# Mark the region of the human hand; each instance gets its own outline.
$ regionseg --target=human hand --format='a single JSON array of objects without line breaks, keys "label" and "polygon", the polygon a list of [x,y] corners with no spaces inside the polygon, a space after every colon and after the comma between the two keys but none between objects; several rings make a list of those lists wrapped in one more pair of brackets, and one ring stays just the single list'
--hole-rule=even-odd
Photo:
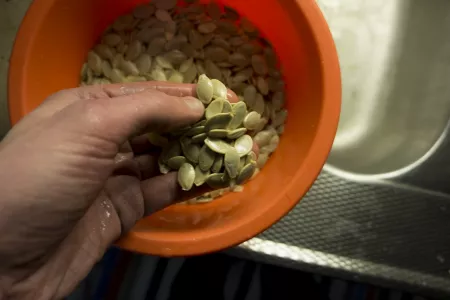
[{"label": "human hand", "polygon": [[196,122],[202,116],[204,109],[201,102],[189,96],[195,95],[194,85],[176,85],[164,83],[137,83],[124,85],[94,86],[61,91],[49,97],[44,103],[15,126],[0,144],[0,275],[0,299],[2,290],[7,299],[59,299],[71,292],[102,256],[107,247],[133,226],[137,220],[169,205],[180,199],[176,173],[158,176],[151,172],[156,159],[149,154],[135,155],[145,144],[141,138],[129,139],[149,130],[166,130]]}]

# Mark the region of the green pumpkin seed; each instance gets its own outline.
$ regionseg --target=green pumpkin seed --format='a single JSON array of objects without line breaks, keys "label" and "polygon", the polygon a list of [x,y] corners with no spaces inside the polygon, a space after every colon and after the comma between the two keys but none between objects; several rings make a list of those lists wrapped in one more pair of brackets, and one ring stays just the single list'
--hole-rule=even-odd
[{"label": "green pumpkin seed", "polygon": [[[164,51],[164,49],[166,42],[166,38],[164,37],[154,37],[149,44],[147,51],[148,54],[152,56],[154,56],[158,55]],[[147,28],[145,29],[142,30],[150,30],[152,29]],[[164,32],[164,29],[161,29],[162,32]],[[152,30],[154,30],[154,31],[158,29],[158,28]]]},{"label": "green pumpkin seed", "polygon": [[195,49],[199,49],[203,47],[205,43],[204,40],[203,36],[197,31],[195,29],[191,29],[189,33],[189,41],[193,48]]},{"label": "green pumpkin seed", "polygon": [[158,160],[158,164],[160,173],[165,174],[169,173],[170,172],[170,168],[162,162],[163,161]]},{"label": "green pumpkin seed", "polygon": [[201,24],[197,27],[197,30],[201,33],[206,34],[214,32],[216,30],[217,26],[214,22],[209,22]]},{"label": "green pumpkin seed", "polygon": [[243,92],[244,100],[247,105],[249,108],[253,108],[255,104],[257,91],[254,85],[248,85],[244,90]]},{"label": "green pumpkin seed", "polygon": [[272,97],[272,108],[278,111],[279,110],[284,107],[284,93],[282,92],[275,92]]},{"label": "green pumpkin seed", "polygon": [[205,144],[213,151],[217,153],[224,154],[232,147],[231,145],[223,140],[219,139],[216,139],[210,138],[209,137],[205,139]]},{"label": "green pumpkin seed", "polygon": [[195,168],[195,178],[194,183],[196,186],[200,186],[204,184],[207,178],[210,174],[210,170],[209,169],[205,171],[201,170],[201,169],[198,164]]},{"label": "green pumpkin seed", "polygon": [[178,83],[182,83],[184,82],[184,78],[182,74],[181,73],[174,70],[171,74],[168,79],[169,82]]},{"label": "green pumpkin seed", "polygon": [[252,162],[256,162],[257,158],[257,157],[255,153],[256,152],[251,151],[246,157],[245,162],[245,164],[248,164]]},{"label": "green pumpkin seed", "polygon": [[168,145],[168,139],[155,132],[152,132],[147,134],[147,137],[150,143],[156,146],[160,147],[164,147]]},{"label": "green pumpkin seed", "polygon": [[194,183],[195,179],[195,171],[194,167],[190,164],[189,163],[185,163],[179,168],[178,175],[178,182],[184,191],[189,191],[192,187]]},{"label": "green pumpkin seed", "polygon": [[228,126],[228,128],[233,130],[237,128],[241,125],[245,118],[247,114],[247,107],[245,103],[243,102],[239,102],[235,104],[234,104],[232,108],[233,118],[230,122]]},{"label": "green pumpkin seed", "polygon": [[240,161],[240,157],[238,153],[235,149],[230,149],[225,153],[224,158],[224,163],[225,169],[230,178],[236,178],[238,174]]},{"label": "green pumpkin seed", "polygon": [[214,62],[210,60],[206,60],[205,63],[206,74],[211,78],[216,79],[220,81],[222,78],[222,73],[220,69]]},{"label": "green pumpkin seed", "polygon": [[183,156],[174,156],[176,157],[171,157],[167,162],[167,164],[170,168],[174,170],[178,170],[183,164],[187,162],[186,158]]},{"label": "green pumpkin seed", "polygon": [[165,147],[164,147],[160,156],[161,161],[165,163],[167,163],[169,159],[173,157],[180,156],[181,152],[181,148],[180,144],[178,140],[175,140],[175,141],[168,142],[170,143]]},{"label": "green pumpkin seed", "polygon": [[258,168],[263,168],[267,162],[269,157],[269,153],[260,153],[256,161],[256,164]]},{"label": "green pumpkin seed", "polygon": [[157,9],[155,12],[155,16],[159,21],[164,22],[168,22],[172,21],[172,18],[170,14],[166,10],[162,9]]},{"label": "green pumpkin seed", "polygon": [[227,99],[227,89],[225,85],[223,83],[216,79],[212,79],[211,81],[213,85],[213,97]]},{"label": "green pumpkin seed", "polygon": [[231,131],[228,131],[227,138],[230,139],[236,139],[244,135],[247,131],[247,129],[245,128],[238,128]]},{"label": "green pumpkin seed", "polygon": [[241,157],[246,155],[251,151],[253,146],[253,142],[252,138],[248,135],[243,135],[235,141],[234,146],[234,147],[239,155]]},{"label": "green pumpkin seed", "polygon": [[182,63],[179,68],[179,71],[182,73],[184,73],[188,71],[194,63],[194,61],[192,57]]},{"label": "green pumpkin seed", "polygon": [[256,84],[259,91],[262,95],[267,95],[269,92],[269,88],[267,80],[264,78],[265,77],[259,76],[256,81]]},{"label": "green pumpkin seed", "polygon": [[223,110],[222,108],[222,113],[228,113],[232,112],[232,106],[230,102],[226,100],[225,102],[224,100]]},{"label": "green pumpkin seed", "polygon": [[199,76],[197,85],[196,90],[197,94],[197,98],[203,103],[208,105],[211,101],[213,96],[213,85],[211,80],[204,74],[203,74]]},{"label": "green pumpkin seed", "polygon": [[192,64],[188,70],[184,73],[183,72],[184,79],[184,83],[193,83],[197,76],[197,69],[195,64]]},{"label": "green pumpkin seed", "polygon": [[255,104],[253,108],[253,110],[261,115],[263,115],[263,114],[265,110],[265,102],[263,96],[261,94],[257,93],[256,96]]},{"label": "green pumpkin seed", "polygon": [[271,139],[274,134],[274,132],[268,130],[264,130],[259,132],[254,136],[253,141],[260,147],[262,147],[268,144],[269,144]]},{"label": "green pumpkin seed", "polygon": [[152,64],[152,60],[150,55],[146,53],[143,53],[137,58],[135,62],[136,66],[139,71],[139,74],[143,75],[149,72]]},{"label": "green pumpkin seed", "polygon": [[272,125],[275,127],[279,126],[285,123],[285,122],[287,118],[287,110],[283,109],[277,113],[275,117],[272,121]]},{"label": "green pumpkin seed", "polygon": [[87,64],[89,68],[91,68],[96,74],[100,74],[102,71],[102,59],[99,55],[92,51],[91,50],[88,54]]},{"label": "green pumpkin seed", "polygon": [[172,64],[166,57],[162,56],[156,56],[155,59],[156,62],[161,68],[166,69],[173,69],[173,65]]},{"label": "green pumpkin seed", "polygon": [[230,113],[221,113],[215,115],[209,119],[207,121],[205,125],[205,131],[208,132],[211,130],[216,129],[223,129],[227,128],[229,124],[233,117],[234,116]]},{"label": "green pumpkin seed", "polygon": [[220,188],[224,188],[229,186],[229,178],[226,177],[224,173],[212,173],[214,174],[210,174],[206,179],[206,182],[210,187],[215,189]]},{"label": "green pumpkin seed", "polygon": [[98,45],[94,47],[94,51],[103,59],[106,59],[111,60],[114,58],[115,54],[115,53],[114,49],[106,45],[102,44],[98,44]]},{"label": "green pumpkin seed", "polygon": [[221,139],[222,138],[226,138],[228,135],[228,130],[224,129],[213,129],[208,132],[208,136],[212,138],[217,138]]},{"label": "green pumpkin seed", "polygon": [[120,65],[120,69],[127,75],[138,76],[140,72],[136,65],[132,62],[127,60],[122,60]]},{"label": "green pumpkin seed", "polygon": [[245,165],[239,173],[239,174],[236,179],[236,183],[239,185],[244,183],[252,177],[255,172],[256,166],[256,164],[254,163],[250,163],[246,165]]},{"label": "green pumpkin seed", "polygon": [[205,132],[205,127],[203,125],[199,125],[195,124],[194,127],[193,127],[186,132],[186,136],[194,136]]},{"label": "green pumpkin seed", "polygon": [[191,140],[193,144],[194,143],[200,143],[205,142],[203,141],[207,138],[207,134],[205,133],[200,133],[200,134],[193,136]]},{"label": "green pumpkin seed", "polygon": [[203,126],[205,125],[207,120],[204,119],[199,121],[193,125],[192,126],[192,127],[196,127]]},{"label": "green pumpkin seed", "polygon": [[182,142],[181,141],[181,145],[184,156],[190,161],[194,163],[198,163],[198,159],[200,151],[200,149],[201,149],[199,145],[191,142],[192,141],[186,142],[186,140]]},{"label": "green pumpkin seed", "polygon": [[199,158],[198,166],[199,166],[201,170],[205,171],[209,170],[212,166],[214,162],[216,157],[216,153],[210,149],[207,145],[203,145],[203,146],[200,151]]},{"label": "green pumpkin seed", "polygon": [[120,43],[122,39],[120,35],[114,33],[110,33],[105,35],[104,35],[102,39],[103,43],[111,47],[115,47],[116,46]]},{"label": "green pumpkin seed", "polygon": [[248,129],[248,130],[252,130],[256,129],[260,121],[261,117],[262,116],[258,113],[254,111],[253,111],[249,113],[248,113],[243,122],[244,127]]},{"label": "green pumpkin seed", "polygon": [[215,173],[219,173],[221,170],[223,166],[224,155],[217,154],[214,161],[213,165],[211,167],[211,172]]},{"label": "green pumpkin seed", "polygon": [[217,99],[212,101],[208,106],[205,111],[205,115],[206,119],[209,119],[216,115],[223,112],[224,102],[228,102],[220,98]]},{"label": "green pumpkin seed", "polygon": [[153,69],[150,74],[151,78],[156,81],[167,81],[166,75],[162,69],[158,67],[158,68]]}]

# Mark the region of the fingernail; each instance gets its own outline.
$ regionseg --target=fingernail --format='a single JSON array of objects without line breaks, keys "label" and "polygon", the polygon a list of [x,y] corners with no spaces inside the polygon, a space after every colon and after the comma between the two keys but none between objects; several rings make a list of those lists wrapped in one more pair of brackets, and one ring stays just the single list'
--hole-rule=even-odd
[{"label": "fingernail", "polygon": [[199,100],[193,97],[183,97],[183,98],[185,102],[191,109],[191,110],[198,111],[203,111],[204,109],[203,103]]}]

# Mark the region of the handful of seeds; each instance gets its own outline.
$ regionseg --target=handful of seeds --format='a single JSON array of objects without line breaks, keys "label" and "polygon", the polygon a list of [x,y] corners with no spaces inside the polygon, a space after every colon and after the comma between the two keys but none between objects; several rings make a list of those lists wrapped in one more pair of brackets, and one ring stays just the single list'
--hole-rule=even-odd
[{"label": "handful of seeds", "polygon": [[199,76],[196,89],[198,98],[205,106],[204,118],[195,124],[175,131],[165,135],[160,135],[156,133],[149,133],[149,138],[152,143],[160,145],[163,149],[158,161],[161,173],[166,173],[172,170],[178,170],[178,181],[183,190],[188,191],[194,186],[201,186],[205,183],[214,189],[224,188],[242,184],[252,177],[256,168],[256,154],[252,152],[253,140],[250,136],[246,135],[247,129],[242,125],[247,117],[247,107],[244,102],[230,103],[227,98],[227,89],[223,83],[215,79],[211,80],[204,74]]},{"label": "handful of seeds", "polygon": [[[205,183],[219,189],[192,200],[188,203],[208,202],[230,190],[241,191],[240,183],[257,174],[278,146],[287,116],[287,111],[284,107],[284,83],[276,54],[271,45],[251,22],[231,8],[212,2],[203,5],[196,0],[154,0],[149,3],[137,6],[132,13],[121,16],[107,29],[96,46],[89,52],[81,73],[81,85],[147,81],[168,81],[176,83],[198,83],[197,97],[205,104],[205,119],[191,127],[163,136],[153,133],[148,134],[153,144],[163,147],[160,163],[161,172],[179,169],[181,187],[187,190],[193,186]],[[237,94],[240,101],[232,105],[226,98],[226,86]],[[260,147],[257,159],[248,147],[254,142]],[[177,138],[180,146],[174,146]]]}]

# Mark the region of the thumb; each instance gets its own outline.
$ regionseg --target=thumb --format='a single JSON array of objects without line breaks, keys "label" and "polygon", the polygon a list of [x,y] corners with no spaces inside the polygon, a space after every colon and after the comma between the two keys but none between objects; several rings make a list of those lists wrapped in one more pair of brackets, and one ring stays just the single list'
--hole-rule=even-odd
[{"label": "thumb", "polygon": [[144,90],[142,92],[114,97],[106,97],[98,99],[81,100],[70,105],[63,109],[60,113],[60,118],[64,119],[64,125],[70,128],[64,128],[73,132],[78,131],[83,134],[107,140],[119,145],[128,140],[130,136],[136,135],[144,130],[169,130],[173,128],[184,126],[195,122],[200,119],[204,112],[204,106],[198,99],[191,97],[182,97],[172,96],[157,90]]}]

